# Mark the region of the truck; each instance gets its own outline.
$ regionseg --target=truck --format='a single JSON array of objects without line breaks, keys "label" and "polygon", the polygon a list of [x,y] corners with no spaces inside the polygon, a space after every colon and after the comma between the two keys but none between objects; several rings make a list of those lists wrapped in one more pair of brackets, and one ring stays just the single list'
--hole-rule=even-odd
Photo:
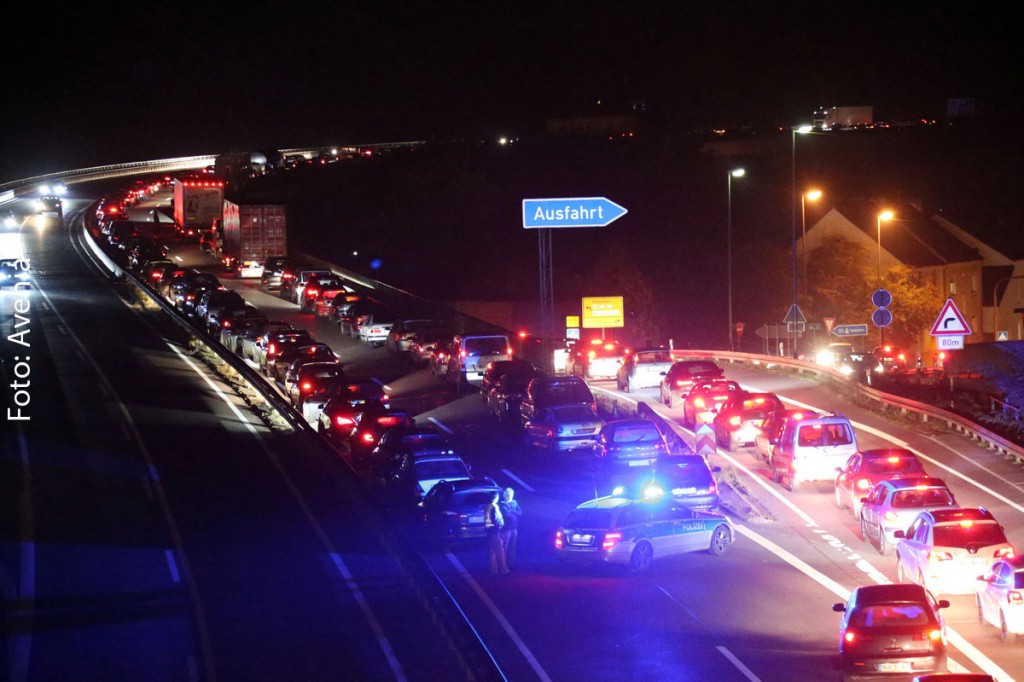
[{"label": "truck", "polygon": [[219,224],[219,255],[226,269],[237,273],[239,277],[261,277],[268,258],[287,255],[286,207],[282,205],[240,205],[224,199],[222,212],[223,217]]},{"label": "truck", "polygon": [[201,232],[212,229],[215,222],[222,219],[224,196],[224,181],[212,178],[189,177],[185,178],[175,178],[173,184],[174,195],[173,200],[173,212],[175,228],[184,241],[198,241]]},{"label": "truck", "polygon": [[873,106],[835,106],[831,107],[822,107],[815,111],[812,120],[812,126],[817,129],[822,130],[839,129],[870,125],[874,123],[873,116]]}]

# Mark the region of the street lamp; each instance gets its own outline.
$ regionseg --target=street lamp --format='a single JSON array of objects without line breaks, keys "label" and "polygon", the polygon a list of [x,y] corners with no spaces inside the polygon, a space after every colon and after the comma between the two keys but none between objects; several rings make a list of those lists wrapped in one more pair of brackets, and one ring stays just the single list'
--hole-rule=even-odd
[{"label": "street lamp", "polygon": [[[796,140],[797,134],[806,134],[812,132],[812,126],[806,124],[791,128],[792,153],[791,158],[792,192],[791,196],[792,218],[792,238],[791,242],[792,254],[792,306],[790,310],[794,313],[798,310],[797,293],[797,276],[796,239],[796,225],[797,221],[796,210]],[[792,350],[792,354],[795,359],[798,355],[797,346],[798,332],[794,331]],[[797,329],[794,318],[793,329]]]},{"label": "street lamp", "polygon": [[881,223],[889,221],[894,218],[894,213],[890,210],[881,211],[877,216],[876,224],[877,226],[877,241],[878,245],[877,254],[877,269],[878,287],[882,288],[881,265]]},{"label": "street lamp", "polygon": [[806,304],[807,288],[806,228],[806,220],[805,201],[815,202],[820,199],[823,193],[817,189],[813,189],[806,192],[801,195],[801,215],[802,237],[802,251],[801,258],[803,262],[803,282],[805,301]]},{"label": "street lamp", "polygon": [[729,350],[734,351],[733,334],[732,278],[731,235],[732,216],[731,203],[731,191],[732,179],[735,177],[739,178],[745,176],[745,169],[741,168],[737,168],[729,171],[727,175],[727,261],[728,317],[728,330]]}]

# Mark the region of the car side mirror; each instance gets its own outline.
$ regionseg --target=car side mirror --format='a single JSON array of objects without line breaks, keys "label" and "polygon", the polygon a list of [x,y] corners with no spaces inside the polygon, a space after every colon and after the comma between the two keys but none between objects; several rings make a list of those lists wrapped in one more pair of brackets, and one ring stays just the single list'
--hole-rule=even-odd
[{"label": "car side mirror", "polygon": [[832,605],[832,609],[834,612],[845,613],[846,609],[846,605],[843,603],[835,603]]},{"label": "car side mirror", "polygon": [[894,531],[894,537],[898,539],[906,538],[905,537],[905,532],[902,530],[898,530]]},{"label": "car side mirror", "polygon": [[859,499],[859,500],[861,504],[866,504],[868,503],[868,499],[867,497],[863,497]]},{"label": "car side mirror", "polygon": [[951,603],[947,600],[943,599],[938,601],[938,605],[937,603],[939,609],[949,608]]}]

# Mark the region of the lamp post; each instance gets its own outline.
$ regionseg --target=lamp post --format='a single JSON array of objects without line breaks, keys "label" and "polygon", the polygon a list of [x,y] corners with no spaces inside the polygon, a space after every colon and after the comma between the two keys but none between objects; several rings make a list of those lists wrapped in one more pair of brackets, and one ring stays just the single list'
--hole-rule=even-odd
[{"label": "lamp post", "polygon": [[[797,134],[806,134],[812,132],[812,128],[809,124],[791,128],[791,160],[792,192],[791,196],[792,218],[792,238],[791,242],[792,254],[792,304],[791,311],[798,311],[797,290],[796,227],[797,222],[796,209],[796,140]],[[798,355],[797,346],[798,332],[794,331],[792,350],[792,355],[795,359]],[[797,330],[795,322],[793,329]]]},{"label": "lamp post", "polygon": [[732,179],[735,177],[739,178],[745,176],[745,169],[741,168],[736,168],[729,171],[727,175],[727,265],[728,331],[729,350],[734,351],[733,334],[732,276],[731,239],[732,213],[731,207]]},{"label": "lamp post", "polygon": [[823,193],[817,189],[813,189],[801,194],[801,215],[802,237],[802,249],[801,258],[803,262],[803,292],[806,305],[807,287],[808,287],[807,280],[806,235],[806,218],[805,201],[815,202],[820,199]]},{"label": "lamp post", "polygon": [[[881,290],[883,283],[881,273],[881,223],[889,221],[893,219],[894,215],[891,210],[884,210],[878,214],[876,219],[877,235],[877,242],[878,246],[877,251],[877,287]],[[879,345],[884,347],[884,327],[879,325]]]}]

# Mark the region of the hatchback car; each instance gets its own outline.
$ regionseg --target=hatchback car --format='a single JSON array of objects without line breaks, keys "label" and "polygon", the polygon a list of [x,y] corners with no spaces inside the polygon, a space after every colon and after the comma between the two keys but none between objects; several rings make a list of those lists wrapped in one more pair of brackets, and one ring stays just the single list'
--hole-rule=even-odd
[{"label": "hatchback car", "polygon": [[861,501],[881,480],[898,480],[904,478],[919,478],[927,475],[923,465],[914,453],[902,448],[886,448],[861,451],[854,454],[838,473],[835,483],[835,498],[838,509],[851,508],[855,517],[859,519]]},{"label": "hatchback car", "polygon": [[299,342],[289,343],[290,338],[286,338],[284,343],[274,359],[270,367],[270,377],[284,384],[286,393],[288,389],[288,375],[290,369],[298,367],[307,362],[339,362],[338,357],[327,343],[308,341],[304,343]]},{"label": "hatchback car", "polygon": [[366,410],[357,418],[355,427],[349,440],[349,450],[354,460],[361,462],[365,461],[376,446],[385,432],[390,429],[416,426],[412,414],[406,411],[385,409],[384,411],[374,410]]},{"label": "hatchback car", "polygon": [[[389,411],[383,402],[346,386],[335,391],[321,407],[317,424],[318,432],[334,443],[340,444],[350,439],[363,413],[385,414]],[[303,410],[311,407],[309,401]]]},{"label": "hatchback car", "polygon": [[880,481],[861,502],[859,516],[862,539],[876,545],[880,553],[884,555],[896,544],[895,531],[907,529],[919,513],[925,511],[959,508],[954,496],[942,479],[927,477],[914,479],[908,478]]},{"label": "hatchback car", "polygon": [[963,508],[920,512],[906,531],[895,531],[898,582],[914,582],[938,594],[968,594],[974,592],[977,576],[984,574],[994,560],[1014,555],[1014,549],[1007,540],[1004,529],[985,508]]},{"label": "hatchback car", "polygon": [[428,534],[435,539],[451,541],[486,538],[485,511],[494,493],[501,493],[501,488],[490,478],[472,479],[446,480],[434,485],[419,504],[419,509]]},{"label": "hatchback car", "polygon": [[690,391],[695,383],[702,381],[710,381],[718,379],[724,379],[724,371],[711,360],[682,360],[674,363],[661,380],[659,385],[661,402],[673,409]]},{"label": "hatchback car", "polygon": [[569,365],[569,372],[593,380],[612,379],[616,377],[623,362],[625,351],[617,341],[605,341],[601,339],[593,339],[588,343],[579,343],[570,356]]},{"label": "hatchback car", "polygon": [[564,405],[539,410],[525,425],[525,433],[528,444],[541,446],[552,452],[558,452],[582,449],[592,449],[597,443],[604,421],[587,405]]},{"label": "hatchback car", "polygon": [[861,677],[938,672],[947,669],[947,651],[945,626],[939,610],[950,607],[947,600],[938,601],[925,589],[917,585],[893,584],[860,586],[854,589],[847,602],[833,604],[833,611],[843,614],[839,626],[839,650],[843,680]]},{"label": "hatchback car", "polygon": [[753,444],[761,426],[768,415],[774,411],[784,409],[782,402],[774,393],[757,393],[744,391],[739,393],[733,393],[718,410],[713,421],[717,445],[730,451],[739,446]]},{"label": "hatchback car", "polygon": [[789,419],[802,419],[816,414],[815,412],[801,409],[782,409],[770,413],[766,416],[754,437],[754,444],[756,456],[766,462],[770,463],[774,449],[777,445],[784,426]]},{"label": "hatchback car", "polygon": [[657,388],[673,364],[671,351],[663,349],[641,349],[629,354],[616,373],[616,382],[618,390],[628,393],[644,388]]},{"label": "hatchback car", "polygon": [[304,403],[308,397],[316,394],[318,388],[344,380],[345,376],[341,364],[336,362],[306,362],[296,366],[300,359],[296,359],[287,374],[285,384],[288,397],[292,405],[301,411]]},{"label": "hatchback car", "polygon": [[601,430],[594,453],[606,466],[618,465],[632,467],[651,466],[668,451],[664,438],[653,421],[642,419],[625,419],[607,422]]},{"label": "hatchback car", "polygon": [[1024,636],[1024,556],[1015,556],[1001,559],[995,562],[988,571],[978,577],[976,584],[976,601],[979,623],[994,625],[1000,629],[1000,635],[1003,641],[1009,641],[1012,635],[1016,643],[1020,643]]},{"label": "hatchback car", "polygon": [[706,551],[713,555],[723,555],[735,539],[733,528],[727,517],[715,513],[690,509],[664,500],[650,501],[614,496],[605,496],[581,504],[573,510],[555,533],[554,544],[559,561],[570,563],[603,563],[624,565],[639,573],[648,570],[655,559],[697,551]]},{"label": "hatchback car", "polygon": [[416,458],[404,458],[388,471],[384,482],[396,501],[418,503],[440,482],[452,482],[472,479],[470,469],[458,455],[445,454],[443,455],[427,455]]},{"label": "hatchback car", "polygon": [[712,423],[720,408],[733,397],[743,392],[741,388],[737,382],[728,380],[715,380],[715,381],[695,383],[693,387],[683,400],[683,424],[688,427],[693,428],[701,424]]}]

